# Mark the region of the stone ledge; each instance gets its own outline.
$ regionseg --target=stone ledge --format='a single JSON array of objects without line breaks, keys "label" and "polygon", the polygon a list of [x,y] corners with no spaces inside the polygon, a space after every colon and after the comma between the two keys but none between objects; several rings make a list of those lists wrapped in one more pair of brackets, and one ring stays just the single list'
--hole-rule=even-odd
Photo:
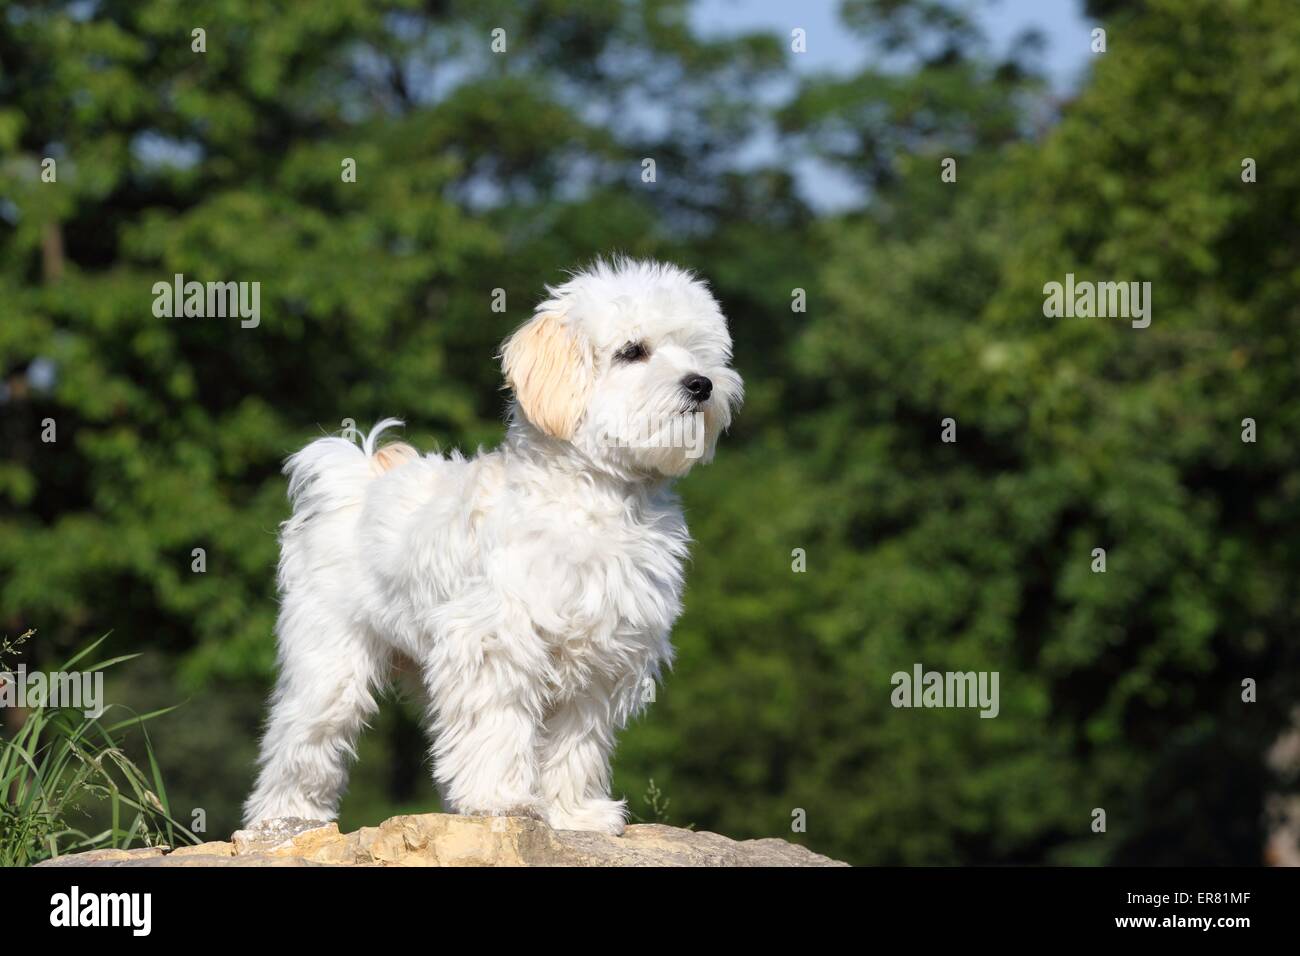
[{"label": "stone ledge", "polygon": [[129,867],[182,866],[398,866],[554,866],[577,867],[672,866],[735,867],[848,866],[795,844],[776,838],[736,841],[711,832],[698,832],[660,825],[631,825],[621,837],[586,831],[553,830],[544,822],[522,817],[471,817],[443,814],[395,816],[378,825],[343,834],[335,823],[291,818],[263,822],[257,828],[237,831],[228,843],[219,841],[174,849],[99,850],[64,856],[37,865]]}]

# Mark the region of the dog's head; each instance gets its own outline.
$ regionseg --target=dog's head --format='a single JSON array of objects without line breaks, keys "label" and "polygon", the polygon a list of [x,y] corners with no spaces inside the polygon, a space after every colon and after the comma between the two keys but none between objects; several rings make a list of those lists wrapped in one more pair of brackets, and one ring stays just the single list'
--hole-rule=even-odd
[{"label": "dog's head", "polygon": [[551,438],[571,443],[597,464],[623,476],[677,476],[686,473],[695,461],[712,459],[719,435],[727,428],[744,392],[741,377],[729,367],[732,347],[724,316],[704,283],[673,265],[623,259],[612,262],[599,261],[562,285],[547,290],[550,297],[539,305],[533,317],[508,338],[501,350],[503,373],[515,396],[514,413]]}]

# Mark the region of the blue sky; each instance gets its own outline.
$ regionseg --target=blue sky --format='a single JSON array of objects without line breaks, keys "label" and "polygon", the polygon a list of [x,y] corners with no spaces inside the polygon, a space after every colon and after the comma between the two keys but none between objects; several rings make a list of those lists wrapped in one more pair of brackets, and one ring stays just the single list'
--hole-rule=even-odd
[{"label": "blue sky", "polygon": [[[798,26],[806,31],[808,52],[793,59],[800,72],[852,72],[864,66],[867,54],[859,40],[845,31],[838,20],[839,0],[698,0],[691,13],[693,23],[704,35],[769,30],[788,38],[791,29]],[[955,4],[973,11],[996,51],[1006,50],[1020,33],[1033,27],[1043,35],[1044,46],[1039,63],[1056,89],[1063,93],[1075,88],[1084,80],[1090,57],[1090,31],[1095,24],[1083,17],[1081,0],[953,0]],[[801,190],[813,204],[827,211],[853,206],[862,200],[855,185],[834,171],[811,161],[796,164]],[[776,147],[774,140],[763,136],[747,153],[750,160],[760,162]]]},{"label": "blue sky", "polygon": [[[786,36],[794,26],[807,30],[809,52],[797,61],[799,68],[810,71],[851,70],[862,65],[864,54],[860,44],[843,30],[838,19],[839,0],[698,0],[692,11],[693,22],[705,33],[728,33],[765,28]],[[1080,0],[953,0],[954,5],[972,10],[997,49],[1004,49],[1020,31],[1030,27],[1039,29],[1048,41],[1043,60],[1054,83],[1063,89],[1075,84],[1088,59],[1090,22],[1083,19]]]}]

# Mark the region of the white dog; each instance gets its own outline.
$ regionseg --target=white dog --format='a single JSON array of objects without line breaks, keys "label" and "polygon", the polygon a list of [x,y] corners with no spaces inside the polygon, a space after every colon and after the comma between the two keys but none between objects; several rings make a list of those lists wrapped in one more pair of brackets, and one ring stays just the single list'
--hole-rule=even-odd
[{"label": "white dog", "polygon": [[743,395],[724,315],[703,282],[671,265],[623,260],[596,264],[556,289],[501,347],[502,370],[514,396],[504,443],[490,453],[419,456],[408,444],[375,447],[377,434],[398,421],[381,422],[360,445],[336,436],[313,441],[285,463],[294,514],[282,527],[279,578],[282,601],[277,627],[280,671],[261,752],[259,778],[244,810],[248,824],[275,817],[334,818],[358,731],[376,710],[375,693],[388,681],[395,659],[416,661],[428,697],[435,779],[446,807],[462,814],[536,816],[557,828],[623,832],[626,806],[610,797],[609,765],[615,731],[637,712],[664,664],[671,663],[670,630],[679,613],[689,537],[671,480],[709,457]]}]

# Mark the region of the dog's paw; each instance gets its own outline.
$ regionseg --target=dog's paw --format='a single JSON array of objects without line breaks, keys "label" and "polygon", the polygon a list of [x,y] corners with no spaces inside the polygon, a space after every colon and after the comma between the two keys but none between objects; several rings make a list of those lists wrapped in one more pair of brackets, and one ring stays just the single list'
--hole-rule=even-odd
[{"label": "dog's paw", "polygon": [[606,799],[598,799],[584,802],[575,807],[552,806],[547,811],[546,819],[552,828],[558,830],[575,830],[600,832],[618,836],[623,834],[626,824],[626,802]]},{"label": "dog's paw", "polygon": [[536,804],[518,804],[504,809],[495,815],[507,817],[520,817],[545,822],[545,815],[542,809]]},{"label": "dog's paw", "polygon": [[545,822],[546,818],[544,811],[536,801],[525,800],[483,801],[481,805],[460,806],[457,811],[460,815],[483,817],[519,817]]}]

